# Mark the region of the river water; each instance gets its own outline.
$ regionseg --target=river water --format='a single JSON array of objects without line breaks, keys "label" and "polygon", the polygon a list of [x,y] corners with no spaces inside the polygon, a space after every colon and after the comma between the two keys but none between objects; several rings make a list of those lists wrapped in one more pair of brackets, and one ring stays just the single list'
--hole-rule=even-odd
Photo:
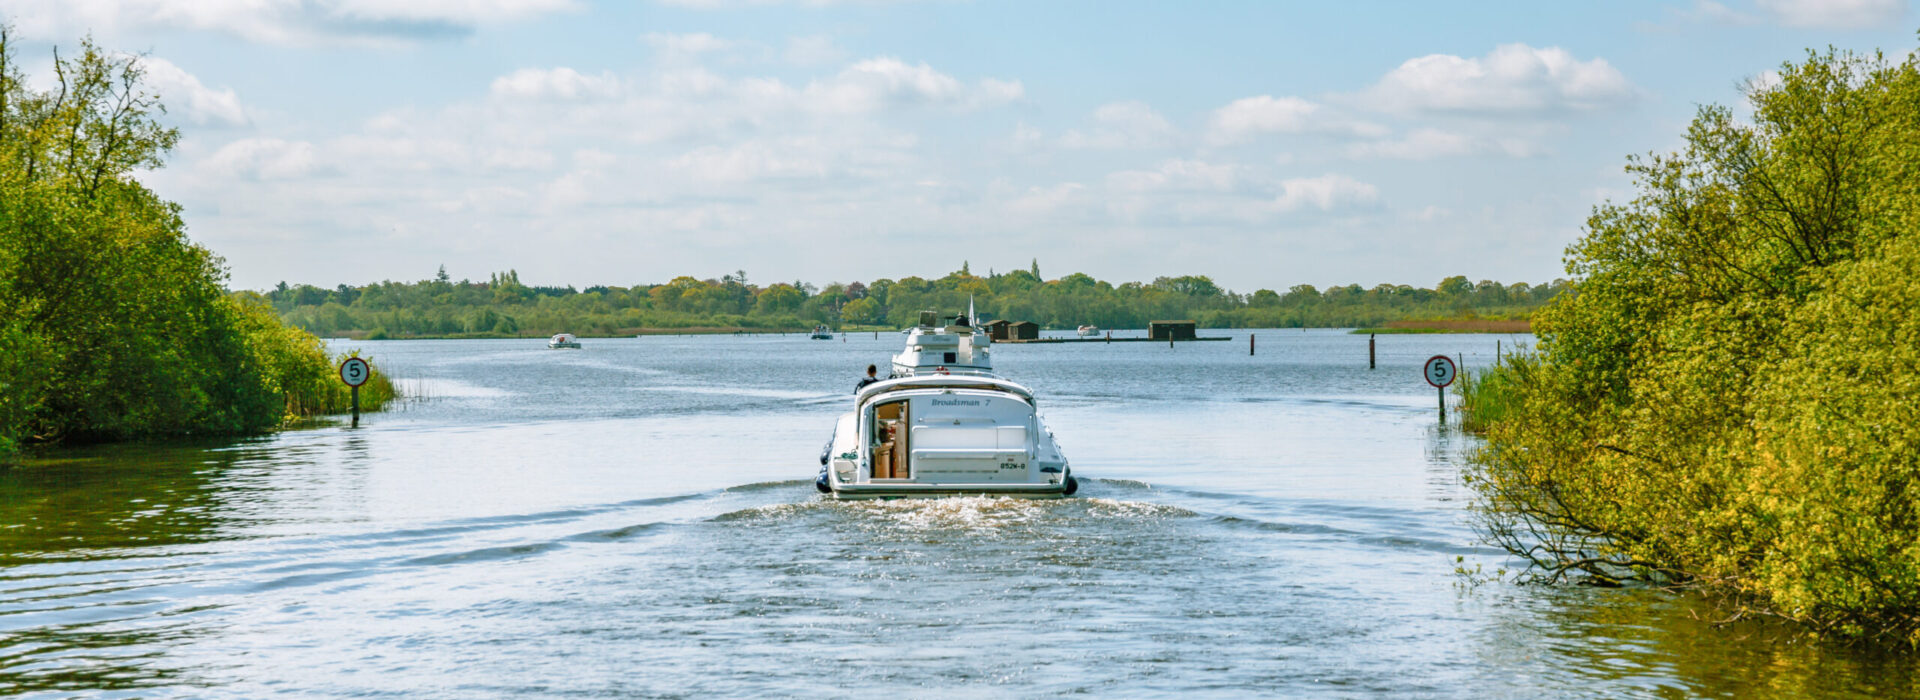
[{"label": "river water", "polygon": [[0,694],[140,696],[647,697],[827,696],[988,697],[1048,695],[1360,697],[1893,697],[1920,694],[1913,657],[1825,644],[1758,622],[1715,627],[1709,602],[1651,591],[1478,584],[1455,574],[1456,558],[1492,570],[1510,562],[1476,542],[1459,468],[1474,439],[1439,426],[1420,362],[1442,352],[1481,366],[1512,336],[1380,336],[1379,370],[1367,369],[1367,338],[1333,331],[1257,331],[1258,354],[1249,357],[1245,330],[1228,342],[999,346],[999,371],[1031,387],[1083,484],[1078,498],[1046,502],[975,498],[847,503],[823,500],[811,486],[820,447],[864,368],[898,350],[900,335],[589,338],[581,351],[547,351],[542,341],[396,341],[353,343],[421,398],[350,427],[333,423],[235,443],[61,450],[0,473]]}]

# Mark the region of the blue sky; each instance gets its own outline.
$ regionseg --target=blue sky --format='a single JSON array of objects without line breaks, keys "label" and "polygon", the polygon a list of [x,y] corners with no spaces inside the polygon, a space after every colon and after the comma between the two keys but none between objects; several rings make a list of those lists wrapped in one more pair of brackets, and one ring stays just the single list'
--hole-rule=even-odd
[{"label": "blue sky", "polygon": [[1536,283],[1565,275],[1559,258],[1595,203],[1632,196],[1621,168],[1628,154],[1673,149],[1698,104],[1740,104],[1741,85],[1818,46],[1908,54],[1920,23],[1906,0],[1788,0],[1556,3],[1427,2],[1227,3],[690,0],[598,3],[585,0],[0,0],[30,68],[89,32],[108,49],[142,53],[184,139],[168,166],[143,178],[183,207],[193,237],[227,258],[235,288],[424,279],[443,263],[456,279],[516,268],[529,284],[633,284],[746,270],[753,281],[846,281],[1023,267],[1036,258],[1048,278],[1079,270],[1114,282],[1203,273],[1236,290],[1392,282],[1430,286],[1446,275]]}]

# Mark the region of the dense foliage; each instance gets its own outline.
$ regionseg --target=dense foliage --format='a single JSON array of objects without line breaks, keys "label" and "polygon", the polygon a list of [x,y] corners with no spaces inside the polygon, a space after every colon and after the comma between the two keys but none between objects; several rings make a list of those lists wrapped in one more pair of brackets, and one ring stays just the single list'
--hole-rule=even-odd
[{"label": "dense foliage", "polygon": [[1913,61],[1891,66],[1878,57],[1828,53],[1783,68],[1779,83],[1753,86],[1751,123],[1717,105],[1701,109],[1680,152],[1631,161],[1640,194],[1631,203],[1598,207],[1568,257],[1576,289],[1534,316],[1540,354],[1509,359],[1500,376],[1503,415],[1492,422],[1474,482],[1484,497],[1484,519],[1495,539],[1532,560],[1534,578],[1612,581],[1633,578],[1724,593],[1744,614],[1763,613],[1799,620],[1843,636],[1893,637],[1920,645],[1920,316],[1920,76]]},{"label": "dense foliage", "polygon": [[0,28],[0,454],[23,442],[115,440],[152,435],[239,434],[271,429],[288,415],[309,413],[328,405],[333,364],[313,335],[286,327],[265,304],[228,295],[219,258],[187,240],[177,205],[160,199],[132,178],[133,171],[158,167],[179,136],[155,120],[163,106],[142,86],[140,65],[135,58],[110,55],[85,42],[79,56],[55,58],[56,86],[44,92],[28,88]]},{"label": "dense foliage", "polygon": [[1150,283],[1111,284],[1079,273],[1044,281],[1035,262],[1031,269],[975,276],[965,267],[937,280],[910,277],[814,287],[803,282],[749,285],[744,271],[708,281],[683,276],[664,284],[586,288],[525,286],[514,272],[494,274],[486,282],[451,281],[443,270],[435,278],[415,283],[384,282],[357,287],[340,285],[332,289],[283,283],[265,294],[288,322],[326,337],[364,335],[381,337],[545,335],[560,332],[615,335],[674,328],[802,330],[821,322],[837,327],[903,327],[914,323],[922,309],[958,310],[972,301],[983,318],[1033,321],[1049,328],[1073,328],[1086,323],[1106,328],[1143,328],[1150,320],[1193,319],[1205,327],[1354,327],[1412,318],[1469,317],[1523,317],[1566,287],[1564,280],[1538,286],[1448,278],[1432,289],[1384,284],[1369,288],[1352,285],[1322,290],[1299,284],[1283,294],[1264,289],[1244,295],[1222,289],[1206,276],[1161,277]]}]

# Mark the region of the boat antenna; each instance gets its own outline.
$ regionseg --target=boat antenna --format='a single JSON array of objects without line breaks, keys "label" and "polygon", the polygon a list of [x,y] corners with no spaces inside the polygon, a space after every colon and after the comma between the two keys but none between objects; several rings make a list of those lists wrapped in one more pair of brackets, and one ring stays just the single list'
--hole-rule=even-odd
[{"label": "boat antenna", "polygon": [[969,298],[968,319],[970,324],[974,326],[979,326],[979,320],[975,312],[974,303],[974,299],[971,294]]}]

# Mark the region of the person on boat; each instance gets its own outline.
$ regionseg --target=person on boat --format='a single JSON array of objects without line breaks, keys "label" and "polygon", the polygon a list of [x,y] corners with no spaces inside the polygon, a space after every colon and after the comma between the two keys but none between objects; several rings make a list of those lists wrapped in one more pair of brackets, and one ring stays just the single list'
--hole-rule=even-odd
[{"label": "person on boat", "polygon": [[877,376],[877,366],[870,364],[867,369],[867,373],[865,377],[860,380],[856,386],[856,394],[867,386],[880,380]]}]

